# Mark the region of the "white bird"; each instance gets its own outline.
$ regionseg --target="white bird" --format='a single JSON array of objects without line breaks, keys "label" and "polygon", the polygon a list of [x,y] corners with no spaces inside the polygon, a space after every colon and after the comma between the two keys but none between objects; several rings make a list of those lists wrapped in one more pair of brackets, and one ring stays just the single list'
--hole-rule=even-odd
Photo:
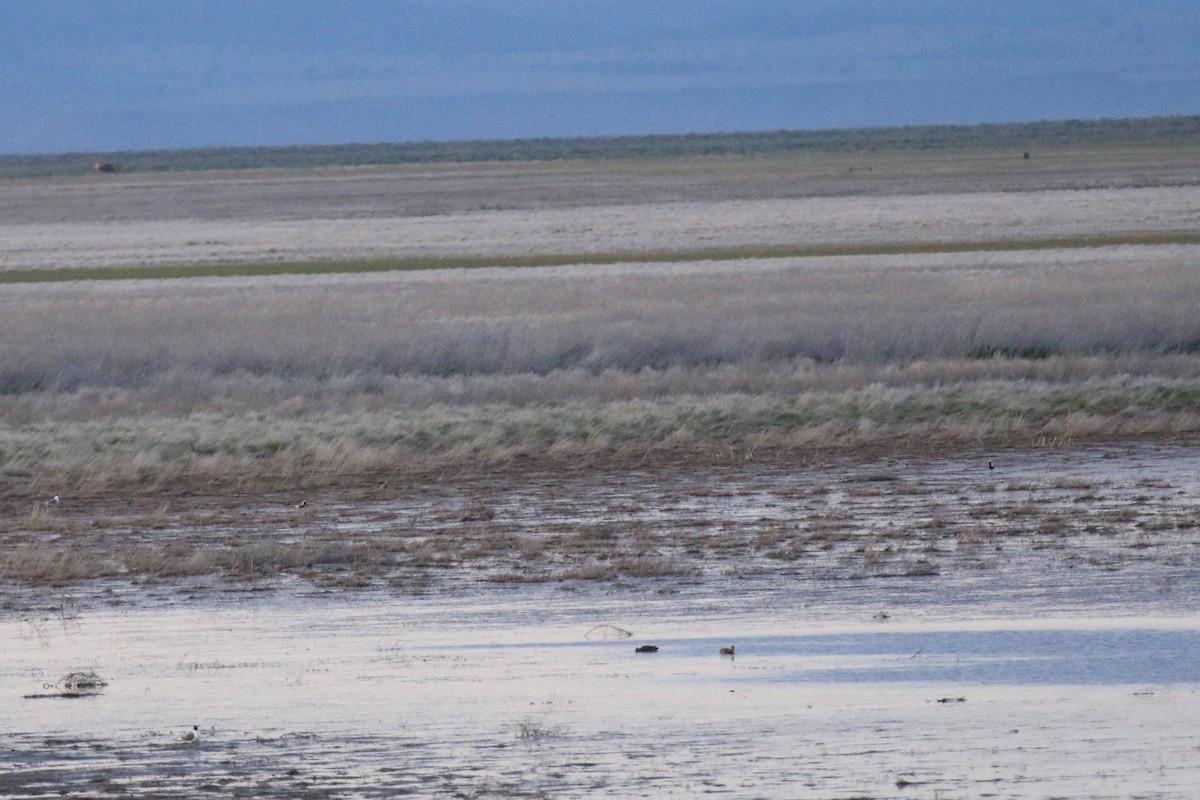
[{"label": "white bird", "polygon": [[46,505],[49,506],[58,505],[61,501],[60,496],[56,494],[50,500],[46,501]]},{"label": "white bird", "polygon": [[178,738],[181,743],[190,744],[198,742],[199,738],[199,729],[198,725],[193,725],[192,730],[186,732]]}]

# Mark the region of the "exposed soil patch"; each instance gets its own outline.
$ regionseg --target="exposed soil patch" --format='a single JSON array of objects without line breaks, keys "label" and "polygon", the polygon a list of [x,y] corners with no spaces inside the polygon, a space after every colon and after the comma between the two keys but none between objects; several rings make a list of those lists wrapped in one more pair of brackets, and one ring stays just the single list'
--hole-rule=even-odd
[{"label": "exposed soil patch", "polygon": [[364,478],[358,485],[330,485],[301,494],[264,491],[204,496],[195,488],[152,496],[65,495],[59,503],[11,499],[3,539],[4,604],[10,608],[60,605],[66,595],[76,604],[178,599],[234,589],[268,590],[297,579],[317,590],[380,589],[408,594],[431,590],[469,592],[484,586],[549,583],[567,590],[595,582],[673,592],[692,585],[719,585],[732,591],[761,579],[905,581],[979,575],[1020,563],[1118,576],[1152,567],[1162,570],[1145,591],[1171,592],[1175,575],[1195,569],[1200,558],[1200,455],[1194,447],[1114,444],[1086,449],[1005,452],[969,460],[885,457],[811,464],[769,463],[470,475],[399,482]]}]

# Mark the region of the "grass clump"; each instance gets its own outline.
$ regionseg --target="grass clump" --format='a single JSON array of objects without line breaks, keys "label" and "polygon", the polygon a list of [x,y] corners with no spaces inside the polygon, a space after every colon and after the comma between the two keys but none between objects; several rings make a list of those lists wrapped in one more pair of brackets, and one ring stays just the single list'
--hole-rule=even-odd
[{"label": "grass clump", "polygon": [[[533,460],[542,463],[634,460],[685,456],[721,463],[810,448],[834,450],[908,442],[918,448],[978,442],[1036,445],[1064,438],[1080,440],[1137,435],[1179,436],[1200,427],[1200,375],[1188,379],[1127,378],[1092,379],[1081,385],[1023,381],[988,381],[951,387],[873,385],[839,391],[808,391],[798,396],[729,394],[606,402],[569,401],[546,408],[498,404],[293,415],[287,413],[108,419],[94,422],[48,422],[0,429],[0,469],[11,475],[39,474],[73,482],[137,481],[149,487],[189,478],[260,474],[349,474],[396,468],[501,467]],[[485,505],[463,510],[463,521],[488,522],[496,512]],[[35,506],[32,521],[54,518],[54,510]],[[605,535],[603,526],[576,534],[592,538]]]},{"label": "grass clump", "polygon": [[531,718],[521,720],[517,727],[517,738],[524,740],[532,740],[548,738],[558,738],[566,735],[570,730],[564,725],[549,725]]}]

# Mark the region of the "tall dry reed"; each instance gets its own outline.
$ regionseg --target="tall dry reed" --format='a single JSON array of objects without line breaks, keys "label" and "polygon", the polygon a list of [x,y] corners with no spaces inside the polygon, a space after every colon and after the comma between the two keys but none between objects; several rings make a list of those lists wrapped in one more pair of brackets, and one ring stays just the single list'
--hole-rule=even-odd
[{"label": "tall dry reed", "polygon": [[521,378],[577,370],[593,374],[729,367],[761,371],[760,365],[797,362],[880,365],[944,359],[1187,353],[1200,349],[1200,319],[1193,300],[1200,295],[1199,246],[1163,246],[1054,251],[762,260],[654,266],[581,267],[418,274],[5,287],[0,293],[0,394],[155,389],[174,384],[181,395],[225,393],[236,407],[237,385],[268,378],[303,395],[314,383],[369,394],[406,380],[470,381],[482,376]]}]

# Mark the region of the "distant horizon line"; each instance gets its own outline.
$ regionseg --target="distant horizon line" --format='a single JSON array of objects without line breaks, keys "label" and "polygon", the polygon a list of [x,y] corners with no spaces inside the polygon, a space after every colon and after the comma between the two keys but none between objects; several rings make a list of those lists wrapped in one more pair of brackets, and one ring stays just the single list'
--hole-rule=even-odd
[{"label": "distant horizon line", "polygon": [[[131,160],[135,163],[159,156],[310,153],[316,155],[344,150],[359,150],[362,158],[372,151],[389,151],[390,163],[421,163],[433,161],[525,160],[516,155],[528,151],[527,160],[553,160],[648,155],[654,144],[676,143],[677,155],[723,154],[800,149],[852,150],[867,147],[929,147],[941,145],[1003,144],[1005,138],[1026,137],[1032,142],[1050,135],[1093,133],[1112,141],[1131,141],[1157,138],[1200,137],[1200,113],[1120,117],[1097,117],[966,123],[930,123],[812,128],[776,128],[740,131],[699,131],[530,137],[488,137],[465,139],[426,139],[247,145],[225,144],[182,147],[106,150],[74,150],[33,153],[0,153],[0,165],[11,165],[9,170],[0,169],[0,177],[17,165],[53,164],[68,159]],[[161,171],[165,167],[142,164],[142,169]],[[990,135],[982,137],[960,136],[971,131]],[[513,151],[505,155],[488,155],[491,150]],[[314,163],[292,166],[325,166],[323,158]],[[952,139],[937,135],[959,133]],[[353,158],[347,165],[365,163]],[[709,150],[702,149],[707,142],[715,146]],[[572,143],[591,147],[565,147]],[[639,151],[638,142],[648,146]]]}]

